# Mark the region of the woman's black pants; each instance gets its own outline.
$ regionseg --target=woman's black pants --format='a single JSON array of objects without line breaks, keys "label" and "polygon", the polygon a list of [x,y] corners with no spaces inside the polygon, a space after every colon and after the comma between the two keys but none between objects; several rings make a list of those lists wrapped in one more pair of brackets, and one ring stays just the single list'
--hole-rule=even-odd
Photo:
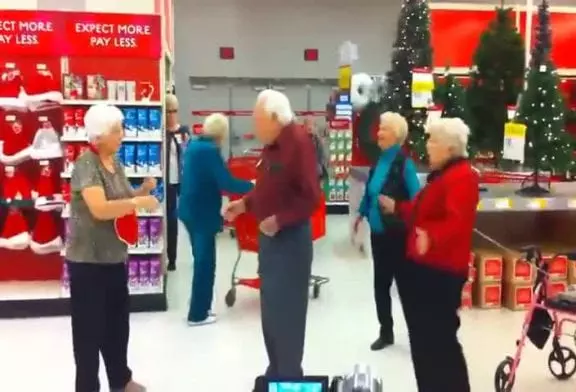
[{"label": "woman's black pants", "polygon": [[392,308],[390,290],[393,281],[397,275],[398,269],[405,261],[405,246],[406,238],[404,230],[394,230],[390,229],[383,233],[375,233],[371,234],[371,244],[374,269],[374,292],[377,315],[380,326],[380,337],[387,340],[394,338],[393,325]]},{"label": "woman's black pants", "polygon": [[456,333],[460,326],[460,319],[458,313],[461,302],[461,294],[466,278],[413,262],[408,260],[403,267],[397,282],[404,309],[405,317],[408,328],[413,364],[419,392],[470,392],[470,388],[466,361]]},{"label": "woman's black pants", "polygon": [[103,358],[111,390],[122,390],[131,379],[132,375],[127,363],[127,351],[129,336],[129,295],[127,283],[127,273],[125,263],[109,264],[97,264],[68,262],[68,268],[70,279],[70,294],[73,346],[76,368],[75,392],[97,392],[101,389],[98,377],[100,354]]}]

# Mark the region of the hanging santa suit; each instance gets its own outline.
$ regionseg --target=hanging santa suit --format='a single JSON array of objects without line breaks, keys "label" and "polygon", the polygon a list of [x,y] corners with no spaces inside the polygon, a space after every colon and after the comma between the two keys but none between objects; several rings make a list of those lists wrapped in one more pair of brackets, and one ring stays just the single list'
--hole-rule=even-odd
[{"label": "hanging santa suit", "polygon": [[39,160],[44,160],[57,159],[63,157],[63,151],[61,145],[59,136],[52,124],[46,117],[40,115],[39,120],[40,125],[36,132],[32,143],[30,155],[32,159]]},{"label": "hanging santa suit", "polygon": [[54,77],[51,71],[47,68],[45,64],[37,64],[36,69],[36,73],[29,74],[23,81],[23,87],[26,104],[31,110],[45,110],[49,108],[57,106],[64,100],[58,83]]},{"label": "hanging santa suit", "polygon": [[48,161],[44,162],[41,162],[40,170],[40,174],[37,181],[35,191],[35,209],[42,211],[50,211],[62,209],[65,203],[63,196],[58,190],[56,184],[57,179],[55,177],[51,166]]},{"label": "hanging santa suit", "polygon": [[30,241],[30,237],[28,224],[21,212],[15,208],[9,208],[7,216],[3,224],[3,227],[0,233],[0,248],[15,250],[22,250],[28,248]]},{"label": "hanging santa suit", "polygon": [[29,159],[32,148],[30,144],[30,138],[21,121],[16,115],[8,114],[5,117],[3,126],[0,133],[0,139],[1,143],[0,150],[0,162],[5,165],[16,165]]},{"label": "hanging santa suit", "polygon": [[3,68],[0,68],[0,107],[10,110],[11,109],[24,109],[26,106],[25,101],[19,98],[22,88],[22,77],[20,72],[13,63],[6,63]]},{"label": "hanging santa suit", "polygon": [[8,202],[16,200],[32,200],[32,188],[25,174],[15,168],[7,165],[4,169],[5,173],[2,192],[3,198]]},{"label": "hanging santa suit", "polygon": [[51,212],[41,211],[37,213],[36,220],[32,234],[30,243],[30,247],[33,252],[41,255],[60,252],[63,247],[63,243],[55,216]]}]

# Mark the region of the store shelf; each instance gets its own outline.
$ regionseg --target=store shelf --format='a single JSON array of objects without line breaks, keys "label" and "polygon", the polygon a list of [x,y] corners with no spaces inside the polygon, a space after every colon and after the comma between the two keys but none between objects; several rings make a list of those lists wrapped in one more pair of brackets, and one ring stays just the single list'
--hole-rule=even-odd
[{"label": "store shelf", "polygon": [[[155,211],[137,211],[137,216],[140,217],[163,217],[163,210],[162,208]],[[70,217],[69,205],[66,205],[62,212],[62,213],[61,217],[65,219]]]},{"label": "store shelf", "polygon": [[[126,176],[129,178],[141,178],[152,177],[159,178],[163,177],[163,173],[160,171],[143,172],[139,173],[126,171]],[[68,172],[61,172],[61,178],[70,178],[72,173]]]},{"label": "store shelf", "polygon": [[[142,135],[141,137],[140,135],[135,137],[124,137],[122,141],[124,143],[160,143],[163,141],[161,135],[146,136]],[[72,143],[76,142],[81,143],[85,143],[89,141],[86,135],[63,135],[60,140],[64,143]]]},{"label": "store shelf", "polygon": [[[161,246],[153,247],[132,247],[128,248],[128,254],[131,255],[158,255],[162,254],[164,249],[163,245],[159,245]],[[65,250],[64,249],[59,253],[64,257],[65,255]]]},{"label": "store shelf", "polygon": [[[44,281],[42,282],[0,282],[0,319],[35,317],[62,316],[70,314],[69,296],[62,286],[60,281]],[[167,301],[165,293],[166,280],[164,276],[162,286],[156,287],[148,287],[140,289],[132,289],[130,293],[131,297],[130,304],[132,312],[144,312],[163,311],[167,310]]]},{"label": "store shelf", "polygon": [[163,104],[159,101],[124,101],[102,100],[63,100],[62,104],[69,106],[89,106],[94,105],[100,103],[117,106],[124,106],[128,107],[132,106],[145,107],[159,107]]}]

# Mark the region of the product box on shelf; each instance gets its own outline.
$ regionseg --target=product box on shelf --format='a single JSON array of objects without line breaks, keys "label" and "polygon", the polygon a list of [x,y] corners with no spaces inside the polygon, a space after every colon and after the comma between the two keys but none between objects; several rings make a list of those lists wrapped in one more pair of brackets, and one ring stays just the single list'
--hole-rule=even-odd
[{"label": "product box on shelf", "polygon": [[484,309],[491,309],[500,308],[502,303],[502,286],[501,282],[483,282],[479,281],[475,284],[474,291],[474,304],[478,307]]},{"label": "product box on shelf", "polygon": [[550,280],[559,281],[566,281],[568,277],[568,260],[567,256],[563,255],[558,255],[561,248],[554,247],[554,250],[544,250],[543,255],[544,260],[548,265],[548,274]]},{"label": "product box on shelf", "polygon": [[518,283],[510,282],[504,282],[503,289],[503,305],[507,308],[511,310],[525,310],[529,308],[532,302],[533,296],[533,287],[531,283],[522,282]]},{"label": "product box on shelf", "polygon": [[568,289],[568,283],[565,281],[549,281],[546,287],[546,294],[548,298],[552,298],[563,292],[567,291]]},{"label": "product box on shelf", "polygon": [[524,259],[520,259],[514,256],[510,255],[503,256],[503,279],[505,282],[521,284],[529,284],[534,281],[535,277],[535,269],[533,265]]},{"label": "product box on shelf", "polygon": [[576,260],[569,259],[568,262],[568,275],[567,279],[569,285],[575,285],[576,283]]},{"label": "product box on shelf", "polygon": [[495,282],[500,282],[502,279],[503,265],[502,256],[495,251],[483,249],[479,249],[474,252],[476,257],[475,262],[478,283]]}]

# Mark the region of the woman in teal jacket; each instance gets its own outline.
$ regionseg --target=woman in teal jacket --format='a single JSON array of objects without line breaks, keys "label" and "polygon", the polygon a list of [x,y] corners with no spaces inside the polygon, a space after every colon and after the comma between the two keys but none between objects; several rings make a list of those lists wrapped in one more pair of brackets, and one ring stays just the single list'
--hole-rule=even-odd
[{"label": "woman in teal jacket", "polygon": [[216,318],[210,311],[212,303],[216,263],[216,236],[223,224],[221,213],[223,193],[242,194],[249,192],[253,186],[250,182],[236,179],[232,177],[221,155],[221,145],[228,133],[228,120],[224,115],[217,113],[206,118],[203,128],[203,135],[190,142],[184,154],[183,171],[180,186],[180,194],[178,202],[178,215],[188,232],[192,249],[192,254],[194,261],[194,268],[190,306],[188,317],[188,325],[202,325],[215,322]]},{"label": "woman in teal jacket", "polygon": [[394,343],[393,322],[391,310],[390,288],[393,280],[397,275],[398,269],[405,260],[406,229],[402,221],[393,215],[383,213],[380,201],[382,194],[396,200],[411,200],[420,189],[420,185],[415,165],[412,160],[405,156],[402,150],[408,131],[407,121],[401,115],[391,112],[381,114],[377,140],[382,152],[376,164],[370,171],[363,198],[360,205],[358,218],[355,225],[355,231],[363,219],[367,219],[371,233],[371,244],[374,267],[374,286],[377,315],[380,325],[380,331],[377,339],[371,346],[372,351],[380,350]]}]

